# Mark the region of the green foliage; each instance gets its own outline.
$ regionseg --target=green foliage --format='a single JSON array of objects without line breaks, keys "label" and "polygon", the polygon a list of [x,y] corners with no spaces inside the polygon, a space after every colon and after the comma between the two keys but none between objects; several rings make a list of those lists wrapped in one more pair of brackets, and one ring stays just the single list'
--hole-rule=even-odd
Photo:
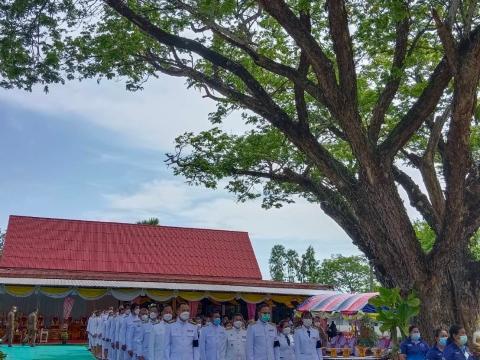
[{"label": "green foliage", "polygon": [[406,296],[402,296],[398,288],[389,289],[387,288],[379,288],[379,296],[371,299],[369,303],[377,308],[378,314],[377,320],[381,323],[380,328],[381,331],[389,331],[392,337],[393,344],[398,345],[397,332],[399,330],[403,338],[408,336],[408,329],[411,319],[417,316],[420,310],[420,301],[416,294],[412,292]]},{"label": "green foliage", "polygon": [[153,218],[153,217],[151,218],[137,222],[137,224],[146,225],[159,226],[160,224],[160,222],[158,218]]},{"label": "green foliage", "polygon": [[271,249],[271,254],[269,260],[269,265],[270,275],[272,280],[279,281],[285,281],[285,269],[284,271],[286,252],[284,245],[276,245]]},{"label": "green foliage", "polygon": [[353,256],[345,257],[341,255],[335,255],[328,259],[323,260],[321,263],[316,259],[315,251],[311,245],[301,257],[295,250],[287,249],[282,245],[276,245],[272,248],[269,261],[270,275],[273,280],[306,283],[319,283],[327,285],[332,285],[335,290],[349,292],[364,292],[373,291],[373,287],[377,284],[374,278],[372,270],[364,256]]},{"label": "green foliage", "polygon": [[318,279],[320,283],[333,285],[334,289],[336,290],[348,292],[365,292],[372,291],[372,271],[367,259],[363,256],[350,256],[346,257],[341,255],[334,255],[329,259],[325,259],[321,264]]},{"label": "green foliage", "polygon": [[[416,235],[421,245],[423,250],[427,253],[431,251],[434,245],[436,240],[436,236],[434,232],[430,227],[425,221],[417,221],[413,223],[413,224]],[[480,260],[480,229],[472,236],[469,250],[474,259]]]},{"label": "green foliage", "polygon": [[5,243],[6,236],[6,232],[2,231],[1,227],[0,230],[0,257],[1,255],[2,254]]},{"label": "green foliage", "polygon": [[0,352],[0,360],[6,359],[7,357],[7,355],[1,351]]},{"label": "green foliage", "polygon": [[313,283],[318,282],[318,272],[319,264],[318,260],[316,260],[315,256],[315,252],[312,246],[309,246],[306,251],[301,257],[300,267],[299,268],[297,277],[300,282]]}]

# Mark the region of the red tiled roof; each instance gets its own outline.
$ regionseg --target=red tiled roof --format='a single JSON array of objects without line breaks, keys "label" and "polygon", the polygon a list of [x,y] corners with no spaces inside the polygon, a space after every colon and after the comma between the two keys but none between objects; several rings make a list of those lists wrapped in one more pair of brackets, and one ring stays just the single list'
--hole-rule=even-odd
[{"label": "red tiled roof", "polygon": [[0,260],[0,268],[13,268],[33,270],[44,270],[62,273],[75,272],[102,273],[103,278],[123,274],[132,274],[141,282],[146,275],[162,278],[206,278],[248,280],[261,280],[261,273],[247,233],[230,231],[186,228],[89,221],[39,218],[19,216],[10,216],[4,250]]}]

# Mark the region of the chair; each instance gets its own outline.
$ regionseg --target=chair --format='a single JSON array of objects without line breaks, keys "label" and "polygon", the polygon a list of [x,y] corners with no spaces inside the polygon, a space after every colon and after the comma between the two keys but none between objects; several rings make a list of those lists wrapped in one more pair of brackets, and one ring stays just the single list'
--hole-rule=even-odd
[{"label": "chair", "polygon": [[48,333],[49,335],[48,329],[46,329],[42,328],[40,332],[40,339],[39,343],[48,343]]}]

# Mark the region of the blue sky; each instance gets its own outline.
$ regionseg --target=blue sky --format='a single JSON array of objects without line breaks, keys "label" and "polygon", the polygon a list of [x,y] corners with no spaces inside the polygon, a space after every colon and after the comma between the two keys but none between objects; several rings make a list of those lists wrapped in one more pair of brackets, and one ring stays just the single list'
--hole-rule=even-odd
[{"label": "blue sky", "polygon": [[[162,78],[148,85],[143,92],[133,94],[125,91],[123,82],[105,82],[98,85],[94,82],[70,83],[64,86],[54,86],[47,95],[38,90],[31,93],[14,90],[0,90],[0,227],[5,229],[10,214],[133,222],[150,217],[158,217],[163,225],[203,227],[248,231],[250,235],[264,277],[268,278],[268,258],[271,247],[278,242],[301,253],[310,245],[314,245],[319,259],[338,253],[349,255],[359,252],[342,230],[317,207],[302,200],[278,210],[262,210],[259,202],[237,203],[234,196],[221,189],[215,190],[187,186],[182,178],[174,176],[164,163],[164,154],[173,149],[174,137],[186,131],[198,131],[210,127],[206,116],[215,106],[194,90],[187,90],[180,79]],[[227,131],[236,132],[243,130],[238,115],[233,114],[223,126]]]}]

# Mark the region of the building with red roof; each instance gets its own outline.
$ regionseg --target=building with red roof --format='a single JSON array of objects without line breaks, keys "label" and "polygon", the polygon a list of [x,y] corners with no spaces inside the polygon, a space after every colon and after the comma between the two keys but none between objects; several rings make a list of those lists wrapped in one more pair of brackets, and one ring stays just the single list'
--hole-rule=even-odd
[{"label": "building with red roof", "polygon": [[209,306],[222,306],[223,310],[232,307],[253,317],[255,304],[266,301],[281,307],[292,307],[310,296],[330,292],[331,287],[314,284],[296,284],[263,280],[248,234],[244,232],[77,220],[54,219],[22,216],[10,216],[3,254],[0,259],[0,308],[3,313],[10,304],[22,302],[28,308],[40,303],[45,307],[52,303],[62,304],[65,298],[75,299],[78,310],[71,313],[75,315],[85,314],[93,308],[121,301],[138,301],[175,302],[181,299],[190,303],[194,311],[205,312]]}]

